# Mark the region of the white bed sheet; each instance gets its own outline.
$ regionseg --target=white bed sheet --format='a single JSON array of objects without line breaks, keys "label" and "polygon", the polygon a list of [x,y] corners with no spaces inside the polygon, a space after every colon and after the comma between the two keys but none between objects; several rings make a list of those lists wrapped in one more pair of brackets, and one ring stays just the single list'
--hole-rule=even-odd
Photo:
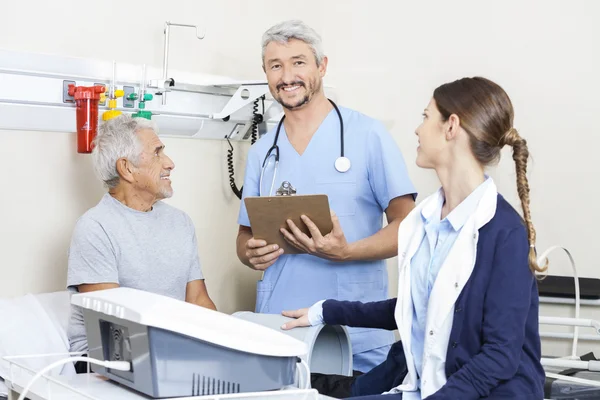
[{"label": "white bed sheet", "polygon": [[[65,291],[33,295],[29,294],[20,297],[0,299],[0,377],[4,378],[9,374],[8,364],[1,358],[9,356],[37,354],[68,353],[69,347],[67,333],[67,327],[70,309],[69,293]],[[39,370],[55,359],[46,358],[42,360],[32,358],[25,361],[26,365],[35,370]],[[60,374],[75,375],[74,366],[69,363],[64,366]],[[6,395],[6,386],[0,381],[0,395]],[[57,356],[56,361],[62,357]]]}]

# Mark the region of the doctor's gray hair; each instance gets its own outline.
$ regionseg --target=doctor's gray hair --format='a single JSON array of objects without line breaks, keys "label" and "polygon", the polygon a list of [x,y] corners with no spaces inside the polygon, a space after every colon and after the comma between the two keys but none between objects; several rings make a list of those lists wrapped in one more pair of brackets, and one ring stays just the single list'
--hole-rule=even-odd
[{"label": "doctor's gray hair", "polygon": [[262,51],[263,69],[264,67],[264,60],[266,48],[269,43],[275,41],[283,44],[292,39],[303,41],[310,46],[315,57],[317,66],[320,66],[322,61],[323,61],[324,55],[321,37],[315,30],[299,20],[288,20],[273,26],[264,33],[262,39]]},{"label": "doctor's gray hair", "polygon": [[125,158],[135,165],[138,163],[142,150],[142,145],[136,134],[139,130],[146,129],[151,129],[158,134],[158,129],[156,125],[153,121],[143,118],[133,118],[128,114],[123,114],[101,124],[94,142],[94,146],[92,152],[92,157],[94,169],[97,176],[109,189],[115,187],[119,184],[120,178],[116,167],[118,159]]}]

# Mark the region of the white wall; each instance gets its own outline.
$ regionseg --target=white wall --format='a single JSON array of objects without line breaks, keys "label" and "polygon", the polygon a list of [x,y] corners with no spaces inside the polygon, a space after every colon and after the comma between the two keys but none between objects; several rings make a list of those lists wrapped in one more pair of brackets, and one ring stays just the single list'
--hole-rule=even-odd
[{"label": "white wall", "polygon": [[[571,249],[583,276],[600,278],[593,251],[597,245],[595,231],[600,215],[594,197],[598,192],[597,150],[600,140],[596,119],[599,115],[600,69],[600,3],[593,0],[497,1],[433,1],[425,2],[371,1],[243,1],[155,0],[103,1],[101,7],[75,0],[35,1],[13,1],[0,12],[0,48],[160,65],[162,60],[163,21],[204,24],[208,33],[203,41],[195,40],[190,32],[172,30],[170,67],[245,78],[263,78],[260,62],[260,34],[272,24],[288,18],[301,18],[321,32],[330,61],[327,83],[336,86],[340,103],[393,123],[392,134],[402,148],[414,182],[422,196],[433,192],[439,183],[431,172],[416,169],[414,130],[435,86],[464,76],[483,75],[500,83],[510,95],[516,110],[515,126],[528,141],[533,159],[530,169],[533,218],[537,229],[539,250],[558,243]],[[97,202],[104,189],[94,181],[89,156],[75,154],[73,133],[0,132],[0,150],[5,179],[0,236],[2,247],[0,291],[5,295],[57,290],[65,286],[66,252],[76,218]],[[170,203],[187,211],[195,221],[209,291],[220,309],[227,312],[253,308],[255,274],[237,262],[234,250],[238,201],[228,192],[224,142],[166,139],[168,151],[177,165],[172,178],[176,193]],[[508,150],[498,168],[490,171],[508,200],[518,207],[513,164]],[[550,267],[553,274],[571,275],[563,258],[555,257]],[[245,149],[236,148],[237,178],[241,184]],[[569,310],[543,307],[543,314],[569,314]],[[567,353],[567,345],[546,347],[546,352]],[[391,292],[395,292],[393,260],[390,267]],[[600,319],[600,311],[588,309],[583,314]]]}]

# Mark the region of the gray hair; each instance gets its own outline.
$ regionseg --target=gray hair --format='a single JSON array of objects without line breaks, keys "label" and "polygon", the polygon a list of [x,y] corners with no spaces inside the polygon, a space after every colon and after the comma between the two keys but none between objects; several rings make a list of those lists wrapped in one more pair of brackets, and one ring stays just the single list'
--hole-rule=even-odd
[{"label": "gray hair", "polygon": [[143,118],[133,118],[128,114],[123,114],[115,118],[109,120],[100,125],[95,139],[92,154],[94,169],[97,176],[109,188],[115,188],[119,183],[120,179],[116,166],[119,159],[123,158],[127,159],[136,165],[142,152],[142,145],[136,134],[139,130],[146,129],[151,129],[158,134],[158,129],[156,125],[153,121]]},{"label": "gray hair", "polygon": [[291,39],[301,40],[310,46],[315,57],[318,66],[320,66],[324,58],[324,54],[321,37],[315,30],[299,20],[288,20],[273,26],[264,33],[262,39],[262,52],[263,68],[264,66],[264,58],[267,45],[271,42],[287,43]]}]

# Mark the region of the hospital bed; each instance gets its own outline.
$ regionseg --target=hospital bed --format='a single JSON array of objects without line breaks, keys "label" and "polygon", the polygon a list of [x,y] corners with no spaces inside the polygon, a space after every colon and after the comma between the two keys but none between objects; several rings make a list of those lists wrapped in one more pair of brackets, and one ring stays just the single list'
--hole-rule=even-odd
[{"label": "hospital bed", "polygon": [[[0,398],[7,396],[9,391],[3,381],[9,377],[9,363],[2,358],[12,356],[57,353],[67,353],[69,348],[67,333],[67,327],[70,313],[69,294],[66,290],[62,292],[48,293],[34,295],[30,294],[21,297],[0,299]],[[48,361],[53,361],[52,357],[45,359],[31,358],[25,361],[25,366],[34,370],[38,370],[44,367]],[[57,371],[65,376],[75,375],[74,369],[70,364]]]},{"label": "hospital bed", "polygon": [[[595,319],[588,319],[580,318],[580,305],[600,306],[600,279],[580,278],[576,267],[575,261],[568,249],[560,246],[552,246],[543,253],[537,260],[542,265],[552,252],[559,250],[566,254],[571,265],[573,277],[547,276],[538,282],[538,287],[540,303],[574,305],[575,311],[575,318],[552,317],[539,315],[539,325],[569,326],[574,328],[573,333],[562,333],[550,332],[540,329],[540,337],[545,338],[572,339],[572,349],[570,355],[558,358],[542,357],[542,364],[546,372],[545,398],[550,399],[570,400],[585,399],[600,399],[600,362],[593,353],[579,356],[578,347],[578,340],[583,339],[593,341],[600,341],[600,321]],[[580,335],[580,328],[584,328],[589,331]]]},{"label": "hospital bed", "polygon": [[[69,376],[60,375],[55,373],[50,373],[42,380],[37,381],[27,393],[27,398],[34,400],[94,399],[99,400],[147,400],[151,398],[125,387],[94,373]],[[315,389],[291,389],[271,392],[226,394],[220,395],[197,396],[198,399],[209,400],[256,400],[260,399],[269,400],[325,400],[330,398],[319,394]],[[8,357],[13,370],[7,381],[11,388],[7,400],[17,400],[18,396],[35,372],[25,366],[28,356]],[[49,360],[53,355],[41,356],[35,356],[40,360]],[[64,354],[59,354],[58,357],[64,357]],[[197,397],[188,397],[192,399]]]},{"label": "hospital bed", "polygon": [[[24,296],[12,299],[0,299],[0,395],[16,400],[19,392],[35,373],[51,363],[68,355],[67,328],[70,310],[70,293],[60,292]],[[547,374],[546,399],[566,400],[600,398],[600,361],[595,361],[591,356],[580,358],[577,352],[577,342],[579,338],[600,338],[600,321],[579,318],[579,304],[600,305],[600,280],[579,280],[580,285],[572,278],[550,277],[539,283],[540,302],[560,302],[564,304],[575,304],[577,318],[561,318],[540,316],[540,325],[561,325],[574,327],[574,333],[555,336],[548,332],[542,332],[542,336],[574,339],[572,352],[568,357],[542,359]],[[33,400],[93,398],[98,399],[111,399],[118,398],[135,400],[147,398],[95,374],[76,375],[72,364],[67,364],[40,380],[28,397]],[[260,394],[260,398],[276,400],[292,399],[327,399],[312,390],[291,390]],[[210,396],[203,399],[249,399],[258,397],[248,394]],[[546,257],[555,248],[551,248],[539,258]],[[579,329],[590,329],[580,336]],[[6,381],[4,386],[1,379]],[[574,267],[575,278],[577,273]]]},{"label": "hospital bed", "polygon": [[[50,364],[81,354],[69,353],[67,330],[70,311],[70,295],[67,291],[35,295],[28,295],[11,299],[0,299],[0,398],[15,400],[36,374]],[[61,368],[54,369],[36,380],[27,392],[27,398],[32,400],[95,399],[99,400],[118,399],[129,400],[148,399],[149,397],[97,374],[76,374],[72,363],[67,363]],[[331,398],[320,395],[315,389],[299,389],[287,386],[284,390],[254,393],[215,394],[208,396],[195,396],[207,400],[243,400],[248,399],[285,400],[325,400]]]}]

